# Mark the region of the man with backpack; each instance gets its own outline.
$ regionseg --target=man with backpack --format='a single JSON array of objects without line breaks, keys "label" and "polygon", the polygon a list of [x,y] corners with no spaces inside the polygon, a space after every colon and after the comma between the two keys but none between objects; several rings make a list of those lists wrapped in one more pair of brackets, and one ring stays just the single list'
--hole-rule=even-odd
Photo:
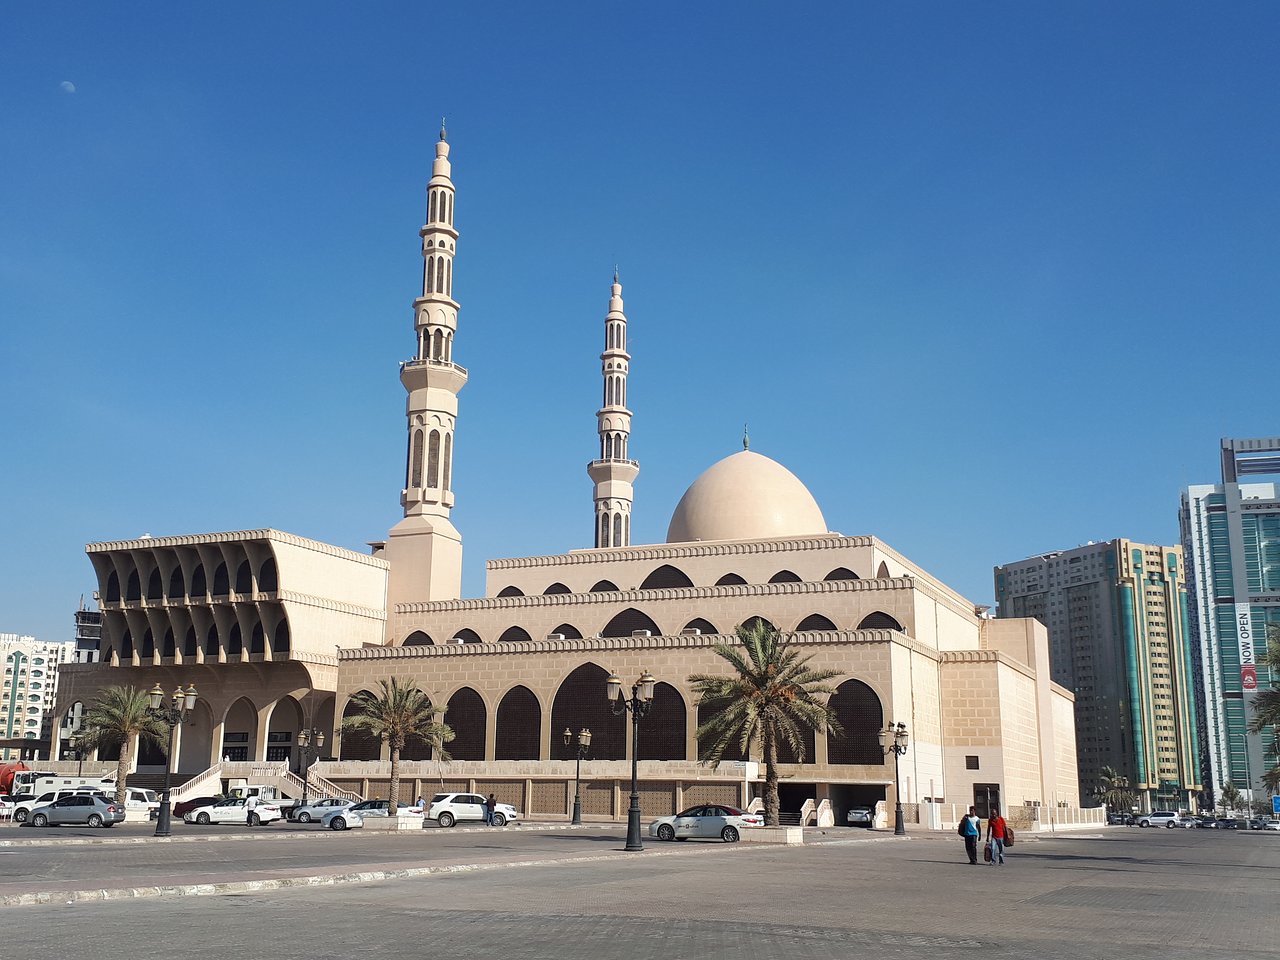
[{"label": "man with backpack", "polygon": [[958,834],[963,838],[967,855],[970,864],[975,866],[978,862],[978,840],[980,836],[980,821],[976,813],[976,807],[970,806],[967,815],[962,818],[958,825]]}]

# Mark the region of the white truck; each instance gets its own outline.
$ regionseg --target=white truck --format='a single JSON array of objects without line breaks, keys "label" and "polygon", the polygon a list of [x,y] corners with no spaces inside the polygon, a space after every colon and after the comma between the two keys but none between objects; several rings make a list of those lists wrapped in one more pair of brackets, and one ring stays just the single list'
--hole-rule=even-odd
[{"label": "white truck", "polygon": [[285,796],[276,786],[267,784],[240,784],[230,786],[227,792],[227,796],[233,798],[255,798],[260,801],[278,806],[285,817],[289,818],[291,809],[298,804],[297,800]]}]

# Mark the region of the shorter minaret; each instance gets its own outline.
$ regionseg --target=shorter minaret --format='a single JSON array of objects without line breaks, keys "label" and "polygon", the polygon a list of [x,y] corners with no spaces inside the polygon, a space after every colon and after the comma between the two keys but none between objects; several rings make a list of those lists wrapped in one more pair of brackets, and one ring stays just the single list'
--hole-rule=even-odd
[{"label": "shorter minaret", "polygon": [[588,464],[588,473],[594,484],[594,544],[596,548],[625,547],[631,544],[631,517],[633,498],[633,483],[639,472],[639,465],[628,453],[632,415],[626,404],[630,356],[627,350],[627,321],[624,311],[621,285],[615,268],[608,311],[605,321],[605,348],[601,356],[603,384],[603,403],[597,414],[599,442],[599,458]]}]

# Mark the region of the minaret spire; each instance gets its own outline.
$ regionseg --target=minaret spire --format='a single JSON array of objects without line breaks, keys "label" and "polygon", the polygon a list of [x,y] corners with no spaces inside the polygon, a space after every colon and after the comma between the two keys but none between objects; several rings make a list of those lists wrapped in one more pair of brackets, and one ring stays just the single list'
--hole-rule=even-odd
[{"label": "minaret spire", "polygon": [[459,308],[453,297],[452,267],[459,234],[454,227],[454,185],[451,178],[450,151],[443,119],[427,190],[427,221],[419,230],[423,260],[422,294],[413,300],[415,347],[413,358],[401,364],[400,377],[407,394],[407,430],[406,465],[401,499],[404,517],[390,532],[385,557],[391,564],[388,588],[389,642],[397,642],[395,604],[457,598],[461,591],[461,538],[448,517],[454,502],[452,477],[457,396],[468,380],[466,369],[454,363],[452,353]]},{"label": "minaret spire", "polygon": [[629,458],[628,450],[631,428],[631,412],[626,405],[630,356],[627,350],[627,324],[618,273],[615,265],[608,312],[605,319],[605,348],[602,354],[603,402],[597,413],[600,457],[588,464],[588,473],[594,483],[594,544],[597,548],[630,546],[631,541],[631,517],[633,498],[633,483],[639,471],[639,464]]}]

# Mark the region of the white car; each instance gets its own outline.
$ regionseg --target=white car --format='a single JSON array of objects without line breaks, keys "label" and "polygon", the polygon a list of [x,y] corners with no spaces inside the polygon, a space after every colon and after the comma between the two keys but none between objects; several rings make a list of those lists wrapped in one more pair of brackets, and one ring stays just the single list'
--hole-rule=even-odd
[{"label": "white car", "polygon": [[272,803],[237,797],[224,800],[214,804],[198,807],[187,812],[183,818],[185,822],[203,825],[214,823],[229,823],[255,825],[270,823],[283,818],[283,813],[280,807]]},{"label": "white car", "polygon": [[1150,827],[1164,827],[1168,828],[1181,827],[1190,829],[1198,826],[1193,818],[1184,818],[1175,811],[1154,811],[1148,814],[1141,815],[1138,820],[1138,825],[1143,828]]},{"label": "white car", "polygon": [[649,829],[650,835],[665,841],[694,838],[719,838],[727,842],[737,842],[744,828],[763,826],[763,815],[744,812],[737,808],[713,804],[690,808],[673,816],[660,818],[652,822]]},{"label": "white car", "polygon": [[[486,798],[480,794],[460,793],[447,793],[433,796],[428,806],[426,818],[437,822],[439,826],[447,828],[460,821],[472,821],[483,822],[486,818]],[[514,806],[504,803],[496,803],[493,815],[492,825],[501,827],[521,820],[521,815]]]},{"label": "white car", "polygon": [[[332,809],[321,817],[322,825],[336,831],[363,827],[365,819],[389,816],[389,800],[375,799]],[[399,801],[397,808],[397,816],[421,816],[421,809]]]},{"label": "white car", "polygon": [[1280,831],[1280,819],[1270,819],[1263,822],[1261,829],[1266,830]]},{"label": "white car", "polygon": [[356,801],[333,798],[329,798],[313,802],[292,809],[289,815],[290,819],[303,823],[322,820],[324,816],[337,810],[345,809],[354,805]]}]

